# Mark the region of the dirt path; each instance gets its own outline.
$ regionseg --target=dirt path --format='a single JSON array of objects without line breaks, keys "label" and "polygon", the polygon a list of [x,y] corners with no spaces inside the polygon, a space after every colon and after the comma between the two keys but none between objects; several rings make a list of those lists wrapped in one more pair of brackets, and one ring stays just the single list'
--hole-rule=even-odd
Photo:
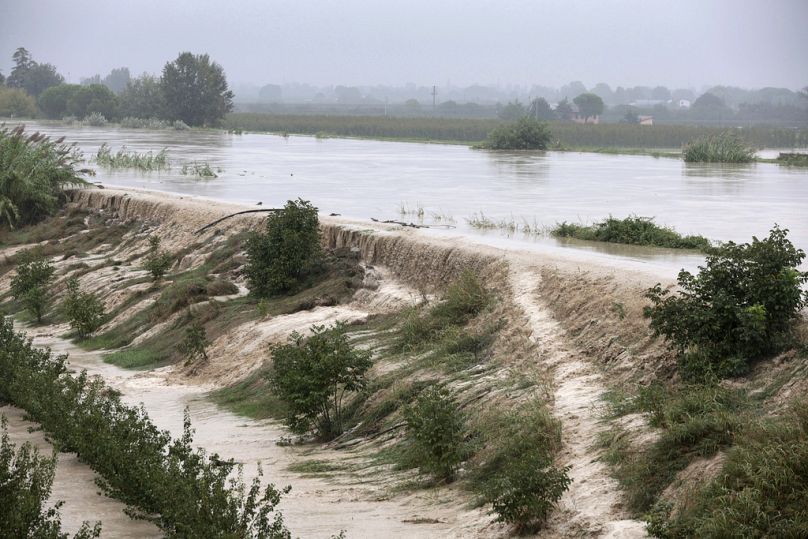
[{"label": "dirt path", "polygon": [[589,535],[617,538],[646,537],[644,523],[626,519],[621,506],[619,487],[602,461],[595,446],[598,434],[605,428],[600,420],[597,408],[600,396],[605,390],[600,374],[566,342],[563,330],[544,305],[537,291],[541,276],[538,269],[513,262],[510,277],[515,302],[524,311],[532,332],[531,338],[537,343],[541,362],[552,370],[554,375],[554,414],[562,423],[562,434],[564,446],[561,457],[564,464],[571,465],[572,484],[561,500],[559,510],[551,519],[548,534],[563,537]]}]

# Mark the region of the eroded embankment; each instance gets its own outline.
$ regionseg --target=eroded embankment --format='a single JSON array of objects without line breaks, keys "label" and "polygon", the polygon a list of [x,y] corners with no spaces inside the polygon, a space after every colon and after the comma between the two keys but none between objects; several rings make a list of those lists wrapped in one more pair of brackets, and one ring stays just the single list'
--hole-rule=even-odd
[{"label": "eroded embankment", "polygon": [[[537,260],[537,256],[469,245],[460,240],[438,240],[396,227],[354,223],[331,218],[322,222],[324,247],[357,256],[361,268],[348,289],[324,288],[256,317],[255,308],[244,302],[243,255],[232,239],[261,224],[262,215],[235,216],[198,235],[198,229],[244,207],[159,194],[108,190],[82,190],[71,193],[71,206],[90,213],[84,219],[121,227],[120,236],[106,243],[102,237],[78,259],[61,254],[55,262],[59,269],[58,294],[68,276],[78,276],[83,288],[100,291],[113,318],[99,333],[113,336],[95,343],[100,347],[127,346],[116,357],[122,364],[163,367],[141,373],[117,369],[99,362],[99,354],[77,355],[77,364],[103,376],[134,402],[142,401],[159,424],[176,431],[184,406],[191,405],[201,445],[254,466],[260,459],[273,465],[269,476],[279,484],[292,484],[293,491],[282,505],[291,529],[302,536],[322,536],[343,528],[352,536],[442,536],[494,536],[508,534],[507,527],[492,524],[486,508],[469,509],[470,495],[455,485],[433,487],[427,490],[400,489],[413,475],[372,459],[376,452],[393,447],[401,433],[401,422],[395,414],[369,431],[360,423],[348,439],[337,440],[340,451],[323,447],[313,452],[316,461],[345,463],[350,472],[311,477],[289,472],[287,466],[303,459],[300,449],[274,445],[285,431],[273,422],[250,421],[220,410],[201,397],[212,388],[227,387],[260,371],[266,361],[268,344],[282,342],[291,331],[340,320],[362,325],[438,293],[467,270],[473,270],[499,298],[487,315],[469,327],[483,333],[495,324],[496,336],[483,358],[460,368],[429,364],[401,365],[409,360],[399,355],[374,365],[373,376],[393,378],[390,386],[359,405],[374,413],[389,403],[389,395],[406,394],[420,382],[440,379],[456,392],[470,416],[483,416],[511,408],[532,397],[546,401],[562,424],[563,448],[557,459],[558,466],[571,466],[572,484],[542,535],[553,536],[607,535],[626,537],[643,535],[643,525],[627,519],[619,490],[595,447],[599,433],[607,429],[598,408],[605,387],[597,346],[587,350],[577,325],[571,325],[576,341],[561,328],[550,307],[567,301],[554,275],[573,279],[578,269],[558,260]],[[189,368],[169,360],[178,335],[174,329],[187,315],[211,322],[210,362]],[[162,246],[176,256],[176,277],[156,292],[139,265],[148,252],[148,236],[160,236]],[[634,377],[641,369],[637,354],[615,353],[609,363]],[[599,304],[575,306],[579,318],[590,316],[595,327],[607,315]],[[66,328],[41,332],[41,344],[67,346],[53,336]],[[386,331],[370,327],[368,346],[379,347]],[[74,231],[67,242],[96,237],[96,229]],[[230,281],[238,291],[223,288],[210,283]],[[0,281],[4,290],[8,285],[8,271]]]}]

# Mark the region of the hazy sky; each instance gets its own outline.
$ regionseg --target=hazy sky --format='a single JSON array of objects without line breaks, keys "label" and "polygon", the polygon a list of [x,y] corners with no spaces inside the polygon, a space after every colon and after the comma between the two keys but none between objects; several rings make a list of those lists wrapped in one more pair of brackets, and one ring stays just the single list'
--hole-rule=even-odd
[{"label": "hazy sky", "polygon": [[133,74],[158,71],[180,51],[207,52],[224,67],[231,84],[305,82],[318,85],[419,84],[540,84],[558,86],[577,79],[590,86],[602,81],[614,86],[657,85],[700,88],[709,84],[725,84],[746,87],[783,86],[795,89],[808,85],[808,0],[711,0],[641,1],[571,0],[550,2],[537,0],[289,0],[0,0],[0,71],[9,74],[13,50],[24,45],[37,61],[54,63],[71,81],[97,73],[104,75],[113,67],[128,66]]}]

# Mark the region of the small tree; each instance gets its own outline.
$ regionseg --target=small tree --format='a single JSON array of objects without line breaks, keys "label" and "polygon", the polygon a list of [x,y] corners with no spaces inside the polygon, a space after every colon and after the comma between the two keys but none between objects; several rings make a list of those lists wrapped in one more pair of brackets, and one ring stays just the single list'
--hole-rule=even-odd
[{"label": "small tree", "polygon": [[11,280],[11,292],[16,301],[20,302],[32,315],[36,317],[38,323],[41,323],[45,312],[50,302],[50,295],[48,291],[48,287],[52,281],[55,270],[48,260],[39,254],[26,254],[22,254],[22,260],[17,267],[17,273]]},{"label": "small tree", "polygon": [[[63,502],[57,502],[54,507],[46,508],[51,494],[57,461],[56,452],[50,457],[42,456],[37,449],[27,442],[17,449],[10,440],[7,430],[7,421],[5,416],[0,416],[0,493],[2,501],[0,505],[0,528],[4,533],[4,537],[21,537],[63,539],[68,539],[68,534],[61,531],[60,508]],[[85,522],[72,539],[87,539],[99,537],[101,529],[100,522],[91,527]]]},{"label": "small tree", "polygon": [[104,310],[103,303],[96,294],[89,292],[82,292],[79,287],[78,279],[74,277],[69,280],[67,284],[67,294],[63,303],[63,309],[69,320],[71,326],[78,334],[80,339],[85,339],[101,326],[105,315]]},{"label": "small tree", "polygon": [[154,282],[159,281],[167,272],[171,267],[173,263],[173,256],[168,252],[159,249],[160,243],[160,238],[156,236],[149,236],[150,250],[142,267],[150,273]]},{"label": "small tree", "polygon": [[713,375],[726,376],[738,374],[746,370],[750,361],[780,348],[786,341],[793,323],[808,300],[808,294],[800,288],[808,279],[808,273],[796,270],[806,255],[787,239],[787,230],[774,226],[767,239],[759,240],[754,236],[752,243],[737,244],[730,242],[712,251],[696,276],[682,269],[677,279],[682,291],[673,296],[658,284],[646,293],[653,305],[645,308],[645,315],[651,318],[650,328],[658,335],[663,335],[678,352],[685,376],[700,378]]},{"label": "small tree", "polygon": [[183,52],[173,61],[164,66],[160,85],[165,99],[166,113],[170,120],[181,120],[191,126],[213,125],[219,122],[233,107],[233,92],[229,90],[224,71],[220,65],[212,61],[207,54],[195,55],[189,52]]},{"label": "small tree", "polygon": [[547,148],[551,139],[551,134],[546,123],[530,117],[523,117],[516,122],[500,126],[494,129],[488,136],[482,147],[497,150],[543,150]]},{"label": "small tree", "polygon": [[447,389],[433,386],[422,392],[413,404],[404,410],[404,416],[407,422],[407,436],[410,441],[414,460],[422,471],[448,481],[453,479],[458,467],[467,454],[465,439],[466,431],[463,417],[453,396]]},{"label": "small tree", "polygon": [[602,99],[598,95],[591,93],[583,93],[574,98],[574,102],[578,107],[581,114],[586,119],[600,115],[604,109],[604,104]]},{"label": "small tree", "polygon": [[316,271],[319,266],[321,255],[319,224],[317,209],[310,202],[300,199],[288,202],[281,211],[270,213],[266,225],[266,234],[252,233],[247,242],[248,262],[246,272],[251,292],[258,297],[268,297],[290,292],[300,285],[304,277]]},{"label": "small tree", "polygon": [[192,325],[187,328],[184,340],[179,344],[178,349],[186,357],[186,365],[189,365],[200,360],[206,362],[208,361],[207,349],[210,343],[207,339],[206,329],[203,324],[198,321],[194,321]]},{"label": "small tree", "polygon": [[344,326],[340,323],[330,328],[315,325],[311,327],[312,336],[305,338],[296,332],[291,335],[290,344],[277,346],[272,349],[273,364],[270,379],[279,396],[289,407],[287,423],[294,431],[302,433],[314,428],[322,438],[329,439],[343,433],[343,405],[346,394],[362,390],[366,385],[366,373],[371,366],[371,355],[369,351],[354,349],[348,341]]}]

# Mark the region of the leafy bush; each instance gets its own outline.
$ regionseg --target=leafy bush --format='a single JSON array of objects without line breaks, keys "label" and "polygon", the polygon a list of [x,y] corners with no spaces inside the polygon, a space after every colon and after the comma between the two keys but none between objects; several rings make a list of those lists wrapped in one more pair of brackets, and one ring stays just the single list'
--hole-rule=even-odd
[{"label": "leafy bush", "polygon": [[372,364],[370,352],[353,348],[348,341],[344,326],[339,323],[332,327],[312,326],[308,339],[296,332],[290,336],[290,344],[277,346],[272,349],[273,363],[269,378],[279,397],[288,405],[289,411],[287,422],[291,429],[302,433],[314,428],[321,438],[329,439],[343,433],[343,402],[346,394],[364,389],[367,383],[366,374]]},{"label": "leafy bush", "polygon": [[583,240],[630,244],[685,249],[695,249],[706,250],[711,246],[709,240],[701,236],[683,236],[670,228],[657,225],[653,222],[653,218],[630,216],[623,219],[610,217],[605,220],[589,226],[564,223],[557,224],[550,234],[557,237],[571,237]]},{"label": "leafy bush", "polygon": [[749,146],[735,134],[731,132],[722,132],[722,133],[700,137],[686,144],[683,150],[683,158],[685,162],[708,162],[731,163],[747,163],[755,160],[755,150]]},{"label": "leafy bush", "polygon": [[217,178],[217,175],[207,162],[191,162],[183,165],[181,169],[181,174],[196,176],[202,178]]},{"label": "leafy bush", "polygon": [[52,280],[55,269],[48,260],[38,253],[26,252],[20,258],[20,262],[16,268],[17,274],[11,279],[11,292],[16,301],[23,305],[40,323],[50,302],[50,296],[48,288]]},{"label": "leafy bush", "polygon": [[552,137],[547,123],[528,117],[524,117],[511,124],[499,126],[490,132],[485,142],[480,145],[484,148],[495,150],[545,150],[549,145]]},{"label": "leafy bush", "polygon": [[756,422],[737,437],[737,444],[728,450],[723,468],[716,478],[702,485],[672,517],[669,504],[656,504],[649,529],[654,536],[668,538],[703,537],[804,537],[808,532],[808,515],[805,510],[808,505],[808,404],[797,400],[783,417]]},{"label": "leafy bush", "polygon": [[120,124],[121,128],[140,129],[168,129],[172,125],[168,122],[158,118],[140,118],[128,116],[121,119]]},{"label": "leafy bush", "polygon": [[554,463],[554,456],[561,446],[561,425],[541,402],[530,402],[521,409],[489,418],[490,425],[484,437],[485,447],[481,456],[483,462],[472,474],[472,485],[481,495],[483,502],[491,504],[498,521],[513,523],[521,530],[530,531],[539,528],[544,522],[554,506],[568,488],[571,481],[568,475],[569,467],[559,468]]},{"label": "leafy bush", "polygon": [[404,417],[407,423],[407,437],[410,443],[411,460],[417,463],[422,472],[432,474],[440,479],[451,481],[454,477],[458,467],[466,456],[468,452],[466,448],[464,419],[455,400],[449,391],[444,388],[433,386],[422,391],[413,404],[405,408]]},{"label": "leafy bush", "polygon": [[775,226],[767,239],[759,240],[754,236],[752,243],[737,244],[730,242],[712,250],[697,276],[683,270],[679,273],[678,282],[682,290],[673,296],[658,284],[646,293],[653,305],[645,308],[645,315],[651,318],[650,325],[655,334],[664,336],[679,353],[684,375],[701,379],[710,375],[731,376],[744,371],[752,360],[777,349],[787,341],[793,323],[808,300],[808,295],[800,289],[808,279],[808,273],[796,269],[805,257],[805,252],[795,248],[786,236],[788,231]]},{"label": "leafy bush", "polygon": [[99,474],[98,484],[103,492],[126,503],[131,516],[153,522],[170,537],[290,538],[281,515],[275,511],[282,492],[269,485],[262,489],[259,477],[246,486],[235,462],[192,447],[193,435],[187,413],[182,438],[172,439],[168,432],[159,430],[149,419],[143,408],[126,405],[101,379],[69,373],[65,356],[53,356],[50,350],[35,348],[23,333],[15,333],[11,320],[0,320],[0,399],[10,402],[23,409],[67,452],[74,452]]},{"label": "leafy bush", "polygon": [[310,202],[300,199],[296,201],[288,201],[281,211],[273,212],[268,215],[265,234],[254,233],[248,238],[247,245],[248,262],[246,272],[251,292],[258,297],[269,297],[291,292],[300,286],[305,278],[319,270],[321,254],[319,223],[317,209]]},{"label": "leafy bush", "polygon": [[160,242],[160,238],[156,236],[149,237],[150,247],[150,251],[143,265],[143,269],[147,270],[151,275],[154,282],[159,281],[166,274],[173,264],[174,260],[173,256],[168,252],[159,249]]},{"label": "leafy bush", "polygon": [[[54,539],[68,539],[68,534],[61,532],[59,509],[64,502],[57,502],[53,508],[45,509],[44,504],[49,500],[57,462],[56,453],[51,458],[40,456],[39,451],[29,443],[25,443],[17,451],[14,444],[10,441],[7,430],[7,421],[5,416],[0,416],[0,501],[0,528],[7,537]],[[92,528],[85,522],[73,539],[88,539],[100,536],[101,527],[99,522]]]},{"label": "leafy bush", "polygon": [[103,303],[94,292],[82,292],[79,288],[79,284],[77,278],[71,278],[67,284],[67,294],[63,302],[63,309],[70,322],[71,327],[76,331],[81,339],[85,339],[101,326],[105,316]]},{"label": "leafy bush", "polygon": [[210,344],[207,338],[205,327],[200,322],[196,321],[187,328],[185,337],[178,347],[180,352],[186,357],[186,366],[199,360],[208,362],[207,348]]},{"label": "leafy bush", "polygon": [[75,146],[64,144],[61,139],[53,141],[48,137],[37,132],[26,136],[23,125],[10,130],[0,126],[0,224],[6,223],[10,226],[34,223],[54,213],[65,200],[63,188],[85,185],[87,183],[78,175],[91,172],[85,169],[77,170],[76,166],[82,162],[82,155]]}]

